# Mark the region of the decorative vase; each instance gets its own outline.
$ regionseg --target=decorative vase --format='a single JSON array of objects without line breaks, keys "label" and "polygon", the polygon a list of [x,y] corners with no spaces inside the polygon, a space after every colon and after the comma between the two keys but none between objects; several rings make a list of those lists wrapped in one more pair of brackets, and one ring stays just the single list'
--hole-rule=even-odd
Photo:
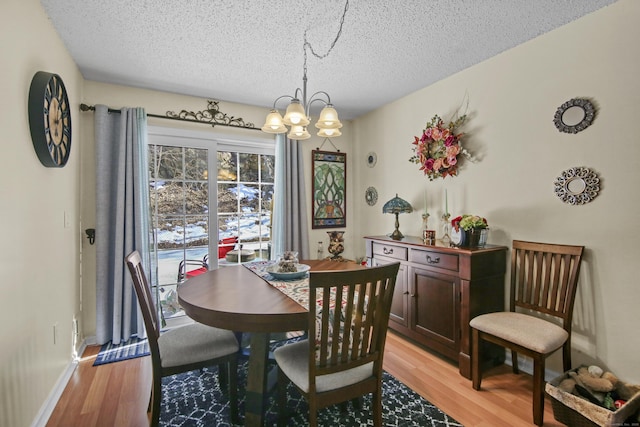
[{"label": "decorative vase", "polygon": [[469,230],[461,230],[463,235],[462,240],[461,247],[478,248],[485,247],[488,233],[488,228],[481,229],[473,228]]},{"label": "decorative vase", "polygon": [[344,232],[338,231],[326,232],[329,236],[329,241],[328,252],[332,255],[331,260],[338,260],[342,259],[340,254],[344,251],[343,238]]}]

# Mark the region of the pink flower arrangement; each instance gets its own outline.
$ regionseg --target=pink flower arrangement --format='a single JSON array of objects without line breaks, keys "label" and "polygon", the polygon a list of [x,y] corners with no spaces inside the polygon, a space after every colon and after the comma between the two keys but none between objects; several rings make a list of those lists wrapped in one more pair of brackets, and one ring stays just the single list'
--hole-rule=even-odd
[{"label": "pink flower arrangement", "polygon": [[450,176],[456,176],[459,164],[457,155],[461,154],[468,158],[470,157],[469,153],[460,145],[460,139],[465,134],[461,133],[456,134],[455,129],[461,125],[466,119],[466,114],[445,126],[443,121],[438,115],[434,115],[432,119],[428,122],[421,136],[414,136],[413,149],[414,154],[409,161],[420,165],[420,170],[432,180],[436,178]]}]

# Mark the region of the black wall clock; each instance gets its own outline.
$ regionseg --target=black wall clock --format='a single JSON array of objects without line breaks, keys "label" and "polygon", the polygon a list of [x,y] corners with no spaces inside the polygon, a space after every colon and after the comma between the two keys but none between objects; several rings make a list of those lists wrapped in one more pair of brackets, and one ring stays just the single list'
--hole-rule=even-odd
[{"label": "black wall clock", "polygon": [[42,71],[38,71],[34,76],[30,87],[28,105],[30,131],[33,144],[38,157],[42,164],[47,167],[63,167],[67,163],[71,148],[71,116],[69,103],[65,86],[59,75]]}]

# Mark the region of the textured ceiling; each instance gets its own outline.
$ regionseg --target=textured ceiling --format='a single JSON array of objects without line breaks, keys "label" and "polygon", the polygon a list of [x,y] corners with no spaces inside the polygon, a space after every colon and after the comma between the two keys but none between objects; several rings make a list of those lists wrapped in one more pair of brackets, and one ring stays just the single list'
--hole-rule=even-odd
[{"label": "textured ceiling", "polygon": [[[181,0],[41,0],[42,5],[86,79],[268,107],[281,95],[293,95],[297,87],[302,87],[304,32],[308,29],[308,40],[318,54],[325,55],[336,35],[345,4],[345,0]],[[350,0],[341,36],[329,55],[321,60],[308,52],[307,70],[309,94],[320,90],[328,92],[342,119],[351,119],[435,82],[614,2],[614,0]]]}]

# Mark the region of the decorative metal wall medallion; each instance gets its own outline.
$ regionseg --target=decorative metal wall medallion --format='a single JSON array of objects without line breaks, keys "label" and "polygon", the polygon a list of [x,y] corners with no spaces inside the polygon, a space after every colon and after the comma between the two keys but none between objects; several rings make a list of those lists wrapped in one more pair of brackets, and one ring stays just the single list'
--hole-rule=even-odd
[{"label": "decorative metal wall medallion", "polygon": [[370,168],[374,167],[377,161],[377,156],[375,152],[370,152],[367,154],[366,163],[367,161],[367,166],[372,167]]},{"label": "decorative metal wall medallion", "polygon": [[562,172],[561,176],[556,178],[554,191],[559,198],[564,202],[573,205],[579,205],[591,202],[598,194],[600,190],[599,179],[596,174],[588,168],[582,167],[573,167]]},{"label": "decorative metal wall medallion", "polygon": [[559,106],[554,116],[554,124],[560,132],[571,133],[575,134],[585,129],[590,126],[595,116],[595,109],[593,105],[589,100],[585,99],[574,98]]},{"label": "decorative metal wall medallion", "polygon": [[372,206],[376,204],[378,199],[378,195],[377,190],[373,187],[368,187],[365,192],[365,199],[368,205]]}]

